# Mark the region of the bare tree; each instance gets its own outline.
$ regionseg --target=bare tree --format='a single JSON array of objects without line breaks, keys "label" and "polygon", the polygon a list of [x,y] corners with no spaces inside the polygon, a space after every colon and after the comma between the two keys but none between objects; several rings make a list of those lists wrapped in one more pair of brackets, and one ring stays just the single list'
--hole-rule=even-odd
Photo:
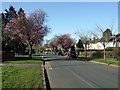
[{"label": "bare tree", "polygon": [[84,46],[85,54],[86,59],[87,57],[87,49],[89,48],[90,40],[90,34],[86,32],[81,32],[83,31],[82,28],[79,32],[79,30],[75,33],[79,38],[79,40],[80,38]]},{"label": "bare tree", "polygon": [[103,45],[104,51],[104,60],[106,60],[106,46],[108,45],[111,35],[112,37],[112,33],[111,29],[108,29],[108,28],[105,30],[99,26],[97,26],[97,32],[99,33],[92,32],[93,35],[95,35],[93,36],[97,38],[97,42],[99,42]]}]

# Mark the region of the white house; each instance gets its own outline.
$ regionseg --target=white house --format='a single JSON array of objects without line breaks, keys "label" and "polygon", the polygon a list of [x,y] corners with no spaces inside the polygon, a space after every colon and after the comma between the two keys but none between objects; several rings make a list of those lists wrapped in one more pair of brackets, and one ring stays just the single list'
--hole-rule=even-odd
[{"label": "white house", "polygon": [[[90,43],[89,47],[87,48],[92,49],[104,49],[103,45],[99,42],[95,43]],[[106,48],[111,47],[117,47],[115,46],[120,47],[120,42],[116,42],[116,43],[112,41],[110,41],[106,46]]]},{"label": "white house", "polygon": [[[106,47],[104,48],[113,47],[120,47],[120,34],[116,35],[114,35],[110,37],[110,39],[108,43],[106,43]],[[89,44],[88,49],[104,49],[103,44],[102,46],[101,42],[97,42],[95,43],[90,43],[90,46]]]},{"label": "white house", "polygon": [[99,42],[95,43],[90,43],[89,47],[87,48],[92,49],[104,49],[103,45]]}]

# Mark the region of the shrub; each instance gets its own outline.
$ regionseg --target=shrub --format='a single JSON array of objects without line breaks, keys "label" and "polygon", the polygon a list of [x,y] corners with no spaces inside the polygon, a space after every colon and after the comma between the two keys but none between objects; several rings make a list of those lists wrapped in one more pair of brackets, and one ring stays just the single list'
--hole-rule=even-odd
[{"label": "shrub", "polygon": [[106,58],[114,58],[114,57],[113,53],[109,52],[107,53],[106,54]]},{"label": "shrub", "polygon": [[99,51],[97,51],[91,54],[92,59],[93,58],[103,58],[103,52]]},{"label": "shrub", "polygon": [[106,47],[106,51],[113,51],[113,48],[111,47],[107,48]]},{"label": "shrub", "polygon": [[113,52],[114,58],[115,59],[118,61],[120,58],[120,51],[115,51]]}]

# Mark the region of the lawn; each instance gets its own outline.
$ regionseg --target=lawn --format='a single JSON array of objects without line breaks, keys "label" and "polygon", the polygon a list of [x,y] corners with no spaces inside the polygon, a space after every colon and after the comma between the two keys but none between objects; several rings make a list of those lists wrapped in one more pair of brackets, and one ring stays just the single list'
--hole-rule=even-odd
[{"label": "lawn", "polygon": [[2,88],[43,88],[43,84],[42,83],[43,79],[42,74],[42,70],[41,68],[29,67],[2,67]]}]

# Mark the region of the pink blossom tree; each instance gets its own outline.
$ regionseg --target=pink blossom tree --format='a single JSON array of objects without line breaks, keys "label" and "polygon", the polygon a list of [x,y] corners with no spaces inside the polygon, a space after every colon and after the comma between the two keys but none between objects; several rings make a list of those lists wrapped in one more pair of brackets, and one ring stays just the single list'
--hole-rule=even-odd
[{"label": "pink blossom tree", "polygon": [[28,45],[30,49],[29,54],[30,59],[32,56],[32,49],[33,45],[40,43],[42,42],[40,41],[43,41],[44,36],[47,35],[47,34],[49,30],[49,28],[45,25],[45,21],[47,16],[45,12],[41,10],[37,10],[37,11],[32,12],[27,18],[24,12],[20,12],[17,16],[17,17],[12,19],[11,22],[7,23],[6,28],[6,32],[4,33],[12,34],[11,39],[15,39],[19,38],[22,42]]},{"label": "pink blossom tree", "polygon": [[50,43],[50,47],[53,49],[64,49],[65,51],[69,48],[74,44],[74,40],[71,38],[69,34],[64,34],[62,35],[56,36],[52,39]]},{"label": "pink blossom tree", "polygon": [[49,45],[53,51],[56,51],[58,48],[57,49],[58,45],[57,41],[58,43],[58,37],[56,35],[53,39],[52,38],[49,44]]},{"label": "pink blossom tree", "polygon": [[70,36],[69,34],[64,34],[60,36],[59,36],[58,40],[58,44],[62,46],[61,47],[64,49],[67,49],[71,47],[72,46],[74,42]]}]

